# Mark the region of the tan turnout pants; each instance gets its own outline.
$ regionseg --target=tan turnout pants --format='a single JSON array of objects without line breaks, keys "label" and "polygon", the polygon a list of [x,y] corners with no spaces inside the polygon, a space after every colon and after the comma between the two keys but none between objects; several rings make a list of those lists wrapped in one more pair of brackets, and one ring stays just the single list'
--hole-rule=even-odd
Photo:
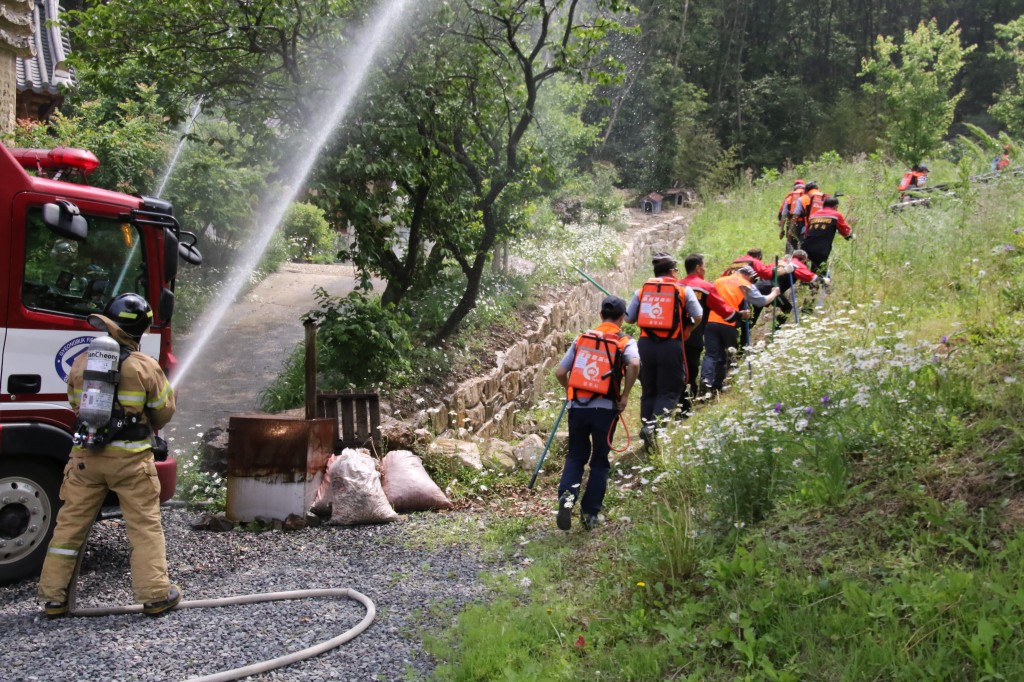
[{"label": "tan turnout pants", "polygon": [[165,541],[160,517],[159,498],[160,485],[152,452],[107,454],[74,450],[65,470],[60,496],[64,503],[58,514],[56,527],[45,558],[39,585],[39,596],[42,601],[65,602],[77,559],[87,539],[87,534],[109,490],[117,492],[131,549],[130,560],[133,595],[137,604],[167,599],[170,584],[167,571]]}]

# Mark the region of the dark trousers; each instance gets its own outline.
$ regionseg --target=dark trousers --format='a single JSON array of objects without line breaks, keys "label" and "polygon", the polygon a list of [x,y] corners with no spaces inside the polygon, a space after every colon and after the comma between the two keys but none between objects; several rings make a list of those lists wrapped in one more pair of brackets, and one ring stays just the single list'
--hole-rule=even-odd
[{"label": "dark trousers", "polygon": [[594,408],[569,408],[568,413],[568,453],[558,488],[559,499],[566,491],[578,500],[585,466],[589,463],[590,471],[588,483],[581,501],[581,513],[595,515],[600,512],[605,494],[610,466],[609,460],[610,444],[617,424],[618,414],[614,409]]},{"label": "dark trousers", "polygon": [[727,348],[738,348],[738,332],[737,327],[721,323],[709,322],[705,328],[705,352],[702,365],[701,382],[708,389],[721,390],[727,373],[729,358]]},{"label": "dark trousers", "polygon": [[[704,350],[703,343],[703,337],[701,337],[701,343],[692,345],[688,343],[684,343],[684,352],[687,375],[687,381],[680,399],[680,403],[684,412],[692,411],[693,401],[698,396],[700,368],[701,358]],[[703,328],[699,331],[703,332]]]},{"label": "dark trousers", "polygon": [[[781,276],[778,280],[777,286],[780,288],[780,296],[776,299],[778,303],[778,307],[781,312],[788,314],[792,309],[792,304],[788,293],[791,286],[791,282],[789,276]],[[761,280],[755,283],[755,286],[761,294],[766,295],[770,294],[774,285],[769,281]],[[750,323],[751,328],[757,322],[764,308],[758,306],[754,306]],[[745,340],[741,338],[741,345],[746,346]]]},{"label": "dark trousers", "polygon": [[806,243],[803,248],[808,253],[809,267],[815,274],[824,275],[827,268],[827,261],[830,255],[832,248],[832,243],[827,244],[811,245],[808,249]]},{"label": "dark trousers", "polygon": [[644,424],[653,422],[656,418],[665,416],[675,408],[685,385],[684,374],[685,370],[682,343],[682,339],[657,340],[644,336],[638,340],[638,350],[641,362],[640,378],[641,388],[640,416]]}]

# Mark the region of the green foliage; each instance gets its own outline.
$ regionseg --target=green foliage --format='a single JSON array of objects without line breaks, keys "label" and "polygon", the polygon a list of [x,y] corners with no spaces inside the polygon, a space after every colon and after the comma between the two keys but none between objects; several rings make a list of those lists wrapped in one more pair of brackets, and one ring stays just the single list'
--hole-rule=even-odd
[{"label": "green foliage", "polygon": [[122,101],[111,111],[110,103],[98,100],[80,103],[75,109],[75,113],[69,116],[56,113],[49,124],[24,120],[18,122],[11,139],[15,146],[45,148],[64,146],[84,148],[94,153],[100,161],[100,167],[89,176],[89,184],[129,194],[151,193],[156,190],[154,169],[162,167],[168,157],[171,139],[159,111],[155,88],[138,84],[134,99]]},{"label": "green foliage", "polygon": [[328,222],[322,209],[310,203],[297,202],[291,205],[282,223],[282,228],[287,244],[288,257],[293,260],[305,260],[322,263],[333,262],[335,255],[335,235]]},{"label": "green foliage", "polygon": [[178,470],[177,485],[175,498],[212,512],[222,512],[226,509],[227,499],[226,480],[216,474],[204,471],[201,466],[197,443],[193,443],[192,450],[184,454],[176,450],[174,454],[178,460]]},{"label": "green foliage", "polygon": [[887,144],[895,157],[909,164],[917,164],[939,149],[953,119],[954,111],[964,92],[951,93],[954,81],[963,67],[965,58],[976,46],[963,47],[960,42],[960,30],[956,22],[944,31],[940,31],[936,19],[923,23],[914,31],[905,31],[902,44],[898,45],[892,37],[880,37],[876,40],[874,57],[863,61],[861,75],[874,78],[862,86],[866,93],[883,95],[885,102],[882,118],[885,122]]},{"label": "green foliage", "polygon": [[[521,550],[534,562],[488,611],[467,614],[442,648],[438,679],[489,679],[501,668],[538,671],[551,680],[584,678],[728,680],[1017,679],[1024,670],[1024,657],[1013,644],[1022,614],[1024,535],[1019,530],[1024,433],[1024,363],[1020,330],[1024,323],[1024,235],[1024,203],[1017,178],[977,185],[969,180],[981,158],[931,164],[935,181],[952,183],[958,194],[911,214],[888,211],[899,172],[876,159],[844,166],[830,153],[796,171],[819,181],[827,191],[844,190],[861,239],[835,248],[833,290],[823,309],[777,331],[772,344],[750,350],[751,371],[733,374],[733,389],[682,424],[671,425],[642,487],[624,466],[609,482],[609,527],[592,534],[537,532]],[[750,215],[772,214],[791,177],[757,183],[707,207],[692,225],[688,248],[709,254],[710,272],[750,246],[775,243],[770,225],[760,237],[750,231]],[[529,631],[529,641],[505,637],[532,620],[550,625]]]},{"label": "green foliage", "polygon": [[995,103],[989,107],[989,112],[1009,130],[1011,134],[1019,136],[1024,135],[1024,15],[1004,24],[996,24],[995,31],[999,40],[993,52],[993,59],[1008,61],[1013,70],[1013,76],[997,95]]}]

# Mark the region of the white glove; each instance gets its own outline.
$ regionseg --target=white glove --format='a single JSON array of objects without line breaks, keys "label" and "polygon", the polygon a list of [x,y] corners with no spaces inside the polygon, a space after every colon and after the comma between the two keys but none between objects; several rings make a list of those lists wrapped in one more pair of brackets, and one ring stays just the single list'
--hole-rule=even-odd
[{"label": "white glove", "polygon": [[829,286],[831,281],[829,277],[822,277],[822,280],[825,286]]}]

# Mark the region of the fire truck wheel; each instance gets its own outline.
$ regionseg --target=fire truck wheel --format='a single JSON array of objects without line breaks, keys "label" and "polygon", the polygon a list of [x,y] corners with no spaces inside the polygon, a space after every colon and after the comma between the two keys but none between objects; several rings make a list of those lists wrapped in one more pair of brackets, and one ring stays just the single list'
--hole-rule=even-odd
[{"label": "fire truck wheel", "polygon": [[17,460],[0,460],[0,584],[7,584],[38,573],[41,568],[48,543],[55,525],[57,512],[60,505],[59,493],[61,480],[61,467],[50,461],[29,461]]}]

